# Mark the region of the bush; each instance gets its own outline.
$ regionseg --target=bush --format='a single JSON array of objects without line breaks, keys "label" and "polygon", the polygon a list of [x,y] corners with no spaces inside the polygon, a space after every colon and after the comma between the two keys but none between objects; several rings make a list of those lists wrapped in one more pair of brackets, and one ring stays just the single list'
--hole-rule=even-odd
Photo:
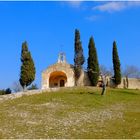
[{"label": "bush", "polygon": [[28,86],[28,90],[33,90],[38,89],[37,85],[36,84],[32,84],[29,88]]},{"label": "bush", "polygon": [[8,88],[5,90],[5,94],[11,94],[11,90],[12,89]]},{"label": "bush", "polygon": [[0,90],[0,95],[4,95],[5,94],[5,90]]},{"label": "bush", "polygon": [[0,90],[0,95],[11,94],[11,89],[9,88],[5,89],[7,90],[2,89],[4,90]]}]

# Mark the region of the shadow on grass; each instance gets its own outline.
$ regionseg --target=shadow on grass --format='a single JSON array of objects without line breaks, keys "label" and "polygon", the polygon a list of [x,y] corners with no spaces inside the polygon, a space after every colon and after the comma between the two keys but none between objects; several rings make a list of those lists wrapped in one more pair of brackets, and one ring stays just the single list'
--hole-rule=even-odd
[{"label": "shadow on grass", "polygon": [[139,93],[137,92],[132,91],[134,90],[127,90],[127,92],[124,88],[124,90],[119,90],[119,92],[123,94],[126,94],[129,95],[127,94],[132,95],[139,95]]},{"label": "shadow on grass", "polygon": [[138,93],[135,93],[124,91],[120,93],[122,93],[132,95],[138,95]]},{"label": "shadow on grass", "polygon": [[69,94],[77,94],[84,95],[84,94],[88,95],[86,94],[91,95],[95,95],[93,96],[97,95],[95,96],[101,96],[101,94],[97,92],[93,91],[86,91],[88,92],[82,91],[84,92],[80,91],[82,92],[66,92]]}]

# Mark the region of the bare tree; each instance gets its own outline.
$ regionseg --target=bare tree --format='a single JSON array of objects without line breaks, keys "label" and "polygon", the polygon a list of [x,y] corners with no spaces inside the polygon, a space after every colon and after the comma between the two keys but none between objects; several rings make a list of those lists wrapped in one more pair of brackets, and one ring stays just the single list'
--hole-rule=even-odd
[{"label": "bare tree", "polygon": [[107,69],[105,65],[100,65],[100,73],[107,76],[113,76],[113,68]]},{"label": "bare tree", "polygon": [[127,77],[128,78],[140,78],[140,70],[137,66],[131,65],[127,65],[124,70],[123,72],[123,76]]},{"label": "bare tree", "polygon": [[19,82],[17,81],[15,81],[12,86],[11,89],[15,92],[19,92],[23,90],[23,89]]}]

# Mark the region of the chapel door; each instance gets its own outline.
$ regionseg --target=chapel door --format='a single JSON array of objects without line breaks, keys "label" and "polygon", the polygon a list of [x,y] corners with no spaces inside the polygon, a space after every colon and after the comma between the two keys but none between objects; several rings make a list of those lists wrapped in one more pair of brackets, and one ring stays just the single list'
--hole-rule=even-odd
[{"label": "chapel door", "polygon": [[64,87],[65,83],[65,81],[64,80],[60,80],[60,87]]}]

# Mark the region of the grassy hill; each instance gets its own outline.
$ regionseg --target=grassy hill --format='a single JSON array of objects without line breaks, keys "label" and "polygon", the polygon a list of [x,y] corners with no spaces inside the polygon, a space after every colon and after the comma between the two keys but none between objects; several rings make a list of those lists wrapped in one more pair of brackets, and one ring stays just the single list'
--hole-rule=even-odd
[{"label": "grassy hill", "polygon": [[108,88],[105,96],[100,95],[102,89],[86,87],[88,88],[72,88],[62,89],[58,91],[50,93],[43,93],[27,96],[24,95],[23,97],[5,101],[0,103],[0,138],[38,138],[140,138],[140,90],[109,89]]}]

